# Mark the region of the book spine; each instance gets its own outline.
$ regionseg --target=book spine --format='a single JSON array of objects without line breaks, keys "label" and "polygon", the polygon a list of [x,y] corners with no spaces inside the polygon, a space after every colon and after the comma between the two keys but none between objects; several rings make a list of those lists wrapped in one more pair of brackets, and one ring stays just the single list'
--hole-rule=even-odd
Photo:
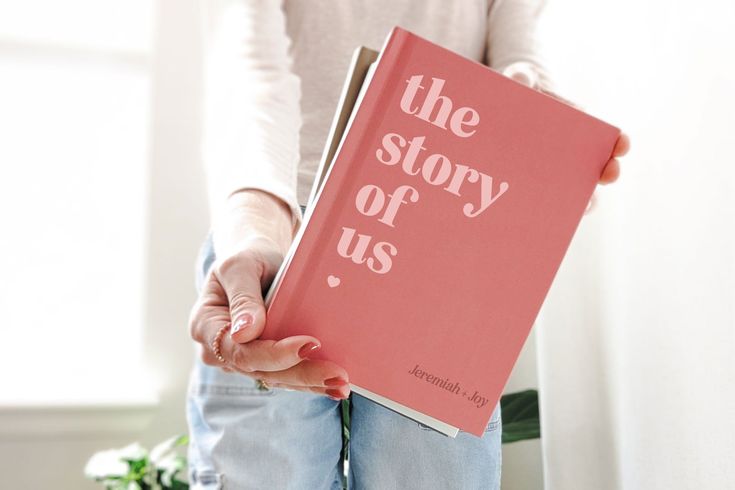
[{"label": "book spine", "polygon": [[[398,27],[394,27],[385,42],[378,57],[375,72],[343,145],[327,175],[318,199],[314,202],[309,221],[288,265],[288,274],[284,272],[277,284],[272,285],[267,304],[268,311],[267,316],[281,317],[280,312],[296,311],[304,296],[299,294],[285,295],[279,294],[282,290],[305,291],[314,278],[306,267],[300,267],[304,263],[315,264],[311,259],[314,254],[324,254],[326,248],[318,243],[334,231],[339,212],[352,194],[359,182],[353,178],[351,163],[357,160],[356,156],[367,154],[368,147],[373,141],[373,136],[382,121],[392,94],[400,86],[401,60],[409,55],[412,43],[407,42],[412,34]],[[263,331],[262,338],[277,338],[277,325],[274,332]]]},{"label": "book spine", "polygon": [[411,33],[397,27],[392,31],[378,57],[375,72],[349,131],[351,136],[347,137],[334,164],[334,172],[329,178],[333,180],[330,190],[338,190],[337,195],[326,201],[336,203],[346,203],[355,187],[361,183],[351,177],[356,169],[350,162],[360,160],[359,156],[368,154],[373,140],[373,136],[387,113],[386,108],[394,92],[401,86],[399,78],[402,74],[400,68],[402,60],[410,54],[412,44],[408,41]]}]

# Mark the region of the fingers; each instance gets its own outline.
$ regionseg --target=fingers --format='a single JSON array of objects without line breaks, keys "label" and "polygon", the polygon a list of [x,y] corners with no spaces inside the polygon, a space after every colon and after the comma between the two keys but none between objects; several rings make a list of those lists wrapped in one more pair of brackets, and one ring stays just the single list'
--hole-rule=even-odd
[{"label": "fingers", "polygon": [[242,372],[267,371],[279,371],[287,369],[298,364],[315,352],[320,346],[318,339],[306,335],[290,336],[280,340],[270,340],[256,339],[242,344],[235,342],[233,338],[227,336],[223,337],[221,344],[222,355],[229,363]]},{"label": "fingers", "polygon": [[[200,340],[197,339],[199,351],[199,355],[202,362],[207,365],[223,368],[228,367],[226,362],[223,362],[214,354],[213,345],[214,340],[221,327],[227,325],[228,321],[226,320],[216,320],[209,323],[208,325],[207,331]],[[223,335],[223,341],[228,335]],[[220,341],[220,346],[223,344]]]},{"label": "fingers", "polygon": [[232,320],[231,336],[236,342],[243,343],[259,337],[264,329],[266,321],[266,310],[263,297],[263,289],[270,285],[283,259],[282,255],[268,242],[260,241],[254,241],[249,247],[217,264],[214,268],[214,273],[226,293]]},{"label": "fingers", "polygon": [[307,358],[308,354],[314,351],[308,348],[314,344],[315,338],[307,336],[293,336],[278,341],[257,339],[241,345],[228,337],[222,339],[222,353],[232,370],[256,379],[262,379],[271,386],[323,394],[336,399],[348,398],[350,392],[348,375],[345,369],[330,361]]},{"label": "fingers", "polygon": [[619,178],[620,172],[620,165],[619,161],[616,157],[625,155],[629,151],[630,145],[629,137],[625,133],[621,133],[616,142],[613,152],[613,156],[607,163],[600,176],[599,183],[604,185],[614,182]]},{"label": "fingers", "polygon": [[630,146],[630,140],[627,134],[621,133],[617,141],[613,151],[613,156],[622,156],[629,152]]},{"label": "fingers", "polygon": [[620,172],[620,168],[618,160],[615,158],[611,158],[608,162],[604,168],[599,180],[599,184],[608,184],[613,182],[617,180],[619,176]]},{"label": "fingers", "polygon": [[256,338],[261,334],[265,324],[265,309],[262,294],[261,278],[264,272],[264,264],[254,251],[247,250],[228,258],[214,267],[214,273],[226,293],[232,324],[231,335],[239,342],[244,342]]},{"label": "fingers", "polygon": [[530,87],[533,83],[533,78],[529,73],[522,71],[518,71],[511,73],[510,78],[523,84]]},{"label": "fingers", "polygon": [[[229,372],[237,372],[255,379],[263,379],[269,386],[322,394],[335,399],[345,399],[350,394],[348,373],[344,368],[330,361],[307,358],[310,350],[304,351],[300,347],[314,345],[310,336],[295,336],[277,341],[257,339],[241,345],[225,335],[221,343],[223,357],[228,361],[225,366],[210,353],[203,354],[205,363],[221,367]],[[306,359],[300,356],[307,355]]]},{"label": "fingers", "polygon": [[225,293],[223,289],[214,276],[210,273],[205,281],[199,298],[192,308],[190,314],[189,319],[190,337],[200,345],[200,357],[205,364],[215,366],[223,366],[222,362],[217,359],[212,350],[212,344],[219,330],[226,325],[230,320],[229,310]]},{"label": "fingers", "polygon": [[280,384],[292,387],[308,387],[317,388],[323,392],[329,389],[336,390],[344,394],[349,394],[349,379],[346,371],[338,365],[330,361],[313,359],[304,361],[290,368],[280,371],[255,371],[246,374],[255,378],[263,380],[271,386]]},{"label": "fingers", "polygon": [[[266,349],[273,348],[262,344],[276,343],[281,341],[262,341],[256,340],[246,344],[239,344],[224,336],[222,346],[229,345],[230,354],[223,351],[223,355],[228,362],[224,364],[215,357],[211,349],[204,345],[200,345],[202,359],[205,364],[217,367],[228,373],[237,373],[265,381],[270,387],[309,392],[324,395],[336,400],[346,399],[350,396],[349,378],[345,369],[330,361],[305,359],[290,367],[278,371],[251,370],[251,361],[241,359],[239,356],[246,356],[250,353],[256,352],[255,358],[267,356]],[[291,337],[286,340],[296,343],[297,338]],[[255,348],[245,352],[255,344]],[[227,356],[234,355],[234,360]]]}]

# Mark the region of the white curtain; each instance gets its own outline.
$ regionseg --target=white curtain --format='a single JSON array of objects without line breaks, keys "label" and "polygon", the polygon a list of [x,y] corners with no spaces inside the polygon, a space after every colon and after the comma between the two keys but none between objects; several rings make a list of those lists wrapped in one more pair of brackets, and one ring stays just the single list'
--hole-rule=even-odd
[{"label": "white curtain", "polygon": [[689,2],[619,0],[605,3],[580,0],[552,0],[545,8],[539,34],[549,68],[563,96],[579,103],[585,110],[622,128],[631,138],[631,151],[622,160],[620,181],[599,189],[596,209],[583,219],[536,324],[545,490],[670,489],[718,490],[735,488],[735,93],[735,3],[712,0]]}]

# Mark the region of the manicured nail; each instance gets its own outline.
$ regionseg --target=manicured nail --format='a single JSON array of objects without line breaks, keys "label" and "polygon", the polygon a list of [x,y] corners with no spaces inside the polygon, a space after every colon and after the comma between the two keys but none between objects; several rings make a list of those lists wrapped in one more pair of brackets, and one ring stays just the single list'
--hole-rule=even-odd
[{"label": "manicured nail", "polygon": [[348,381],[343,378],[338,376],[339,377],[335,377],[331,378],[325,380],[324,383],[326,386],[338,386],[349,383],[348,382]]},{"label": "manicured nail", "polygon": [[233,325],[232,325],[230,334],[233,335],[239,331],[253,324],[253,318],[252,314],[248,313],[243,313],[245,314],[240,315]]},{"label": "manicured nail", "polygon": [[320,345],[313,342],[308,342],[308,343],[304,345],[299,349],[298,354],[302,359],[313,353],[315,351],[320,347]]},{"label": "manicured nail", "polygon": [[333,399],[338,400],[346,399],[348,397],[343,395],[341,391],[336,389],[328,389],[327,388],[326,393],[329,397]]}]

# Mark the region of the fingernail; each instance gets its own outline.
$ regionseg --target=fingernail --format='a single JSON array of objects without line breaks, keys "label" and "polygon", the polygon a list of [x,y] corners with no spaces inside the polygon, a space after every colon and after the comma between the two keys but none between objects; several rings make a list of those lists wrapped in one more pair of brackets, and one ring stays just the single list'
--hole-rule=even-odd
[{"label": "fingernail", "polygon": [[298,354],[302,359],[313,353],[315,351],[320,347],[320,345],[313,342],[309,342],[301,347],[298,352]]},{"label": "fingernail", "polygon": [[249,313],[245,313],[240,315],[233,325],[232,325],[230,334],[233,335],[239,331],[253,324],[253,315]]},{"label": "fingernail", "polygon": [[335,377],[331,378],[325,380],[324,383],[326,386],[337,386],[341,385],[346,384],[349,382],[343,378],[338,376],[339,377]]},{"label": "fingernail", "polygon": [[334,389],[328,389],[327,388],[326,393],[329,397],[333,399],[338,400],[346,399],[347,397],[342,394],[340,390]]}]

